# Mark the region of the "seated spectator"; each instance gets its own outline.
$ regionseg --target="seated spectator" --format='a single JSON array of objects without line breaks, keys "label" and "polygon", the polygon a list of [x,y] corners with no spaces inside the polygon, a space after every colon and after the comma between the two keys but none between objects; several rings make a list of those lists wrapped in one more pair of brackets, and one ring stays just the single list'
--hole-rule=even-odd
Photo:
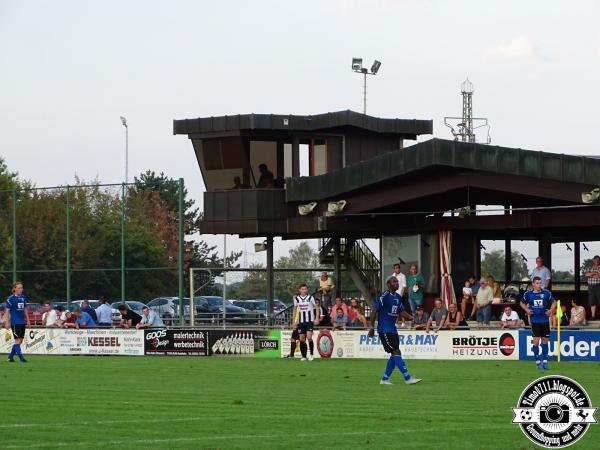
[{"label": "seated spectator", "polygon": [[141,321],[134,326],[138,329],[145,328],[161,328],[165,326],[162,320],[156,311],[150,310],[148,306],[144,306],[142,309]]},{"label": "seated spectator", "polygon": [[425,330],[428,333],[432,325],[435,332],[436,332],[443,328],[445,324],[447,319],[448,311],[443,306],[442,300],[438,298],[434,302],[434,307],[428,320],[426,325]]},{"label": "seated spectator", "polygon": [[323,306],[321,300],[317,298],[315,299],[316,307],[316,308],[320,310],[320,314],[319,317],[314,323],[315,326],[327,327],[332,325],[330,317],[326,307]]},{"label": "seated spectator", "polygon": [[[568,326],[569,326],[570,322],[568,311],[567,304],[561,304],[562,315],[561,318],[561,324],[560,322],[561,327]],[[557,327],[557,318],[555,314],[553,314],[550,318],[551,326],[553,327]]]},{"label": "seated spectator", "polygon": [[488,275],[487,278],[488,286],[492,288],[493,294],[493,303],[501,302],[503,298],[502,290],[500,284],[496,281],[492,275]]},{"label": "seated spectator", "polygon": [[78,329],[83,328],[95,328],[95,323],[91,316],[80,308],[76,308],[73,313],[75,317],[75,324],[74,328]]},{"label": "seated spectator", "polygon": [[520,318],[517,312],[513,310],[510,306],[506,306],[503,313],[501,317],[501,328],[513,328],[524,327],[524,322]]},{"label": "seated spectator", "polygon": [[52,307],[51,302],[47,301],[44,304],[44,312],[42,316],[42,326],[49,327],[49,328],[58,327],[58,318],[57,313]]},{"label": "seated spectator", "polygon": [[348,326],[353,327],[360,327],[367,328],[367,321],[364,315],[364,311],[359,304],[357,298],[352,298],[350,306],[348,309]]},{"label": "seated spectator", "polygon": [[330,315],[332,319],[332,323],[335,318],[337,309],[342,308],[344,315],[348,316],[348,309],[346,304],[342,301],[341,297],[336,297],[335,302],[332,307]]},{"label": "seated spectator", "polygon": [[112,324],[112,309],[106,302],[105,298],[101,295],[98,300],[99,304],[95,311],[96,313],[98,326],[105,327],[110,327]]},{"label": "seated spectator", "polygon": [[458,327],[468,327],[467,323],[464,319],[461,312],[457,308],[457,304],[451,303],[448,307],[448,314],[446,324],[446,329],[455,329]]},{"label": "seated spectator", "polygon": [[333,330],[336,330],[341,329],[345,330],[348,322],[348,318],[346,314],[344,314],[344,312],[342,308],[337,308],[336,310],[336,314],[333,323]]},{"label": "seated spectator", "polygon": [[319,288],[316,290],[322,294],[322,303],[327,307],[329,307],[331,303],[331,297],[333,294],[334,285],[333,284],[333,280],[325,270],[321,275],[319,281]]},{"label": "seated spectator", "polygon": [[63,325],[64,328],[76,328],[76,320],[77,318],[73,312],[69,311],[65,311],[64,314],[65,319]]},{"label": "seated spectator", "polygon": [[234,179],[234,184],[232,188],[230,189],[234,190],[243,189],[243,187],[241,179],[239,176],[235,176]]},{"label": "seated spectator", "polygon": [[469,279],[465,281],[464,286],[462,290],[461,309],[462,316],[465,317],[466,308],[467,304],[472,303],[473,293],[473,289],[471,288],[471,284],[470,279]]},{"label": "seated spectator", "polygon": [[57,305],[55,309],[57,318],[56,325],[56,327],[61,328],[65,328],[65,327],[67,320],[67,316],[63,306],[61,305]]},{"label": "seated spectator", "polygon": [[118,308],[119,312],[121,315],[120,326],[123,328],[131,328],[136,326],[142,320],[141,316],[128,308],[125,304],[121,304]]},{"label": "seated spectator", "polygon": [[90,315],[94,322],[96,324],[98,320],[97,315],[95,309],[90,306],[88,301],[84,300],[82,303],[81,307],[81,311],[82,311]]},{"label": "seated spectator", "polygon": [[571,310],[570,325],[573,326],[579,325],[586,326],[586,311],[584,307],[578,305],[575,299],[571,300],[572,309]]},{"label": "seated spectator", "polygon": [[413,328],[416,330],[424,330],[426,327],[429,317],[429,316],[424,310],[422,306],[417,306],[416,309],[414,316],[413,324]]}]

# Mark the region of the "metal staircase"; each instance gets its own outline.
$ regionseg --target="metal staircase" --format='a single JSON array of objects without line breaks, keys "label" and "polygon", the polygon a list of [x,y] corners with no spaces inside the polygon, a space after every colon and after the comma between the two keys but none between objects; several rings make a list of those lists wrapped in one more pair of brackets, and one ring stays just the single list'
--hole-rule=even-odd
[{"label": "metal staircase", "polygon": [[[362,239],[354,239],[340,238],[340,260],[345,267],[354,283],[361,293],[368,305],[372,305],[373,302],[381,288],[381,265],[379,260]],[[334,265],[335,238],[320,240],[320,247],[319,256],[320,264]]]}]

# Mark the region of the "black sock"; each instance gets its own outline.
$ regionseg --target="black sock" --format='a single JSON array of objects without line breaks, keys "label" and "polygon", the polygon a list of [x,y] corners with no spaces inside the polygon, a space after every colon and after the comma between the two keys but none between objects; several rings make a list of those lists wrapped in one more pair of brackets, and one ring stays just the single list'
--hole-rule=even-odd
[{"label": "black sock", "polygon": [[307,346],[305,341],[301,341],[300,344],[301,353],[303,358],[306,358],[307,354]]},{"label": "black sock", "polygon": [[290,357],[294,357],[295,352],[296,348],[296,341],[294,340],[292,340],[291,344],[290,353]]},{"label": "black sock", "polygon": [[310,355],[313,356],[314,354],[314,343],[312,339],[309,341],[309,345]]}]

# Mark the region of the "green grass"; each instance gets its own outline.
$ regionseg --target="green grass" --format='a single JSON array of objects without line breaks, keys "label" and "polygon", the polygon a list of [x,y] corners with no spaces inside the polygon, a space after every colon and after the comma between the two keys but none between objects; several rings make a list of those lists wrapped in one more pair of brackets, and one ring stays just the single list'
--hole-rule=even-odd
[{"label": "green grass", "polygon": [[[525,386],[540,375],[532,362],[406,361],[410,371],[425,380],[420,385],[405,386],[398,371],[392,376],[395,386],[380,386],[378,382],[385,364],[384,360],[329,360],[301,361],[208,357],[31,357],[29,365],[1,363],[0,372],[3,386],[0,428],[0,448],[117,448],[140,449],[191,448],[318,448],[527,449],[535,447],[511,421],[513,408]],[[582,384],[596,404],[600,403],[599,363],[563,363],[559,367],[553,363],[551,372],[570,376]],[[575,448],[599,448],[600,425],[594,425]]]}]

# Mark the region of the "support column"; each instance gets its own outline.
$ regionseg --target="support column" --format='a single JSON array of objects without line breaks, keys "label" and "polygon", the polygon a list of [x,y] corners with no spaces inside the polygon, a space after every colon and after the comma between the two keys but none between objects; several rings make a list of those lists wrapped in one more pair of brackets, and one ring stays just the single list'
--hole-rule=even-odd
[{"label": "support column", "polygon": [[17,218],[16,210],[17,206],[17,191],[15,188],[12,193],[12,199],[13,205],[12,214],[12,273],[13,283],[17,282],[17,226],[16,222]]},{"label": "support column", "polygon": [[292,139],[292,177],[296,177],[300,176],[300,154],[299,156],[300,148],[300,142],[298,137],[294,136]]},{"label": "support column", "polygon": [[[184,182],[183,178],[179,178],[178,183],[179,202],[178,203],[178,277],[179,299],[179,311],[183,312],[184,286],[184,211]],[[192,311],[190,309],[190,326],[194,326],[193,320],[194,320]],[[184,326],[184,318],[182,313],[181,318],[181,325]],[[193,297],[193,293],[189,295],[192,300]]]},{"label": "support column", "polygon": [[[340,240],[339,236],[334,238],[334,247],[333,245],[334,253],[334,277],[335,285],[333,293],[334,299],[332,299],[332,305],[336,296],[341,296],[341,291],[342,287],[341,282],[341,273]],[[346,251],[349,249],[345,249]]]},{"label": "support column", "polygon": [[512,275],[512,252],[511,241],[508,237],[505,241],[505,266],[504,270],[505,274],[505,283],[507,284],[511,281]]},{"label": "support column", "polygon": [[574,280],[575,286],[574,284],[575,293],[577,300],[578,304],[580,304],[581,284],[581,272],[580,268],[581,264],[581,241],[574,241]]},{"label": "support column", "polygon": [[268,235],[266,239],[267,253],[266,273],[267,277],[267,322],[268,324],[272,316],[273,307],[274,287],[273,252],[273,237]]}]

